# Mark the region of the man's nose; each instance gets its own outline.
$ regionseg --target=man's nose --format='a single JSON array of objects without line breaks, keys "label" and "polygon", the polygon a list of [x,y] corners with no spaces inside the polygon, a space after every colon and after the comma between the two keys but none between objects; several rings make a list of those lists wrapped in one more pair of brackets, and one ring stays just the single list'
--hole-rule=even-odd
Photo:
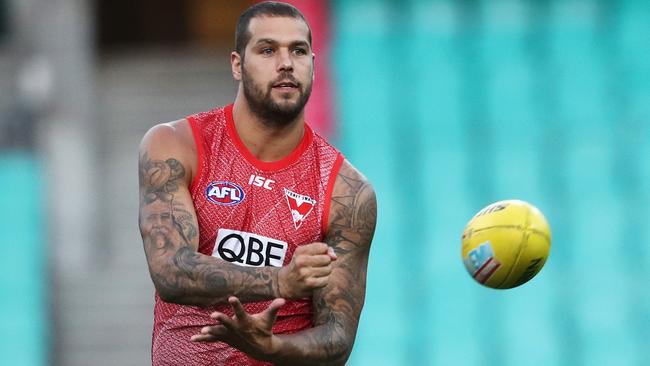
[{"label": "man's nose", "polygon": [[289,51],[287,50],[281,50],[279,53],[278,67],[278,71],[290,72],[293,71],[293,60]]}]

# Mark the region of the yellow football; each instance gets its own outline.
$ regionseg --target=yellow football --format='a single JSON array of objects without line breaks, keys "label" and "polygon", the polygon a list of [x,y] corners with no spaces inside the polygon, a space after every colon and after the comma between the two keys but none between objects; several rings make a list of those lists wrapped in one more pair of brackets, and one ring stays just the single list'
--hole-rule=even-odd
[{"label": "yellow football", "polygon": [[534,277],[544,265],[548,257],[551,244],[551,234],[548,222],[540,210],[526,202],[518,200],[506,200],[491,204],[479,211],[467,224],[462,235],[462,257],[464,265],[471,276],[478,282],[487,287],[498,289],[506,289],[516,287],[525,283]]}]

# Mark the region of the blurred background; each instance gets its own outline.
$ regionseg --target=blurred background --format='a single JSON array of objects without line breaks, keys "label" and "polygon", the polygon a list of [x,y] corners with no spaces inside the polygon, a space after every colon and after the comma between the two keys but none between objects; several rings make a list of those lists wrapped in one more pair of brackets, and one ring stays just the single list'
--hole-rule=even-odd
[{"label": "blurred background", "polygon": [[[350,365],[650,365],[650,51],[650,2],[646,0],[407,0],[295,0],[313,27],[318,70],[315,90],[308,107],[308,121],[333,142],[375,185],[379,202],[379,222],[371,254],[366,303]],[[229,64],[237,17],[252,2],[217,0],[0,0],[0,227],[2,231],[0,263],[0,365],[145,365],[150,363],[153,294],[137,225],[137,148],[142,135],[151,126],[232,102],[236,91]],[[508,197],[531,201],[546,214],[554,234],[550,259],[540,274],[525,286],[504,292],[482,288],[467,275],[460,257],[460,237],[466,221],[483,206]]]}]

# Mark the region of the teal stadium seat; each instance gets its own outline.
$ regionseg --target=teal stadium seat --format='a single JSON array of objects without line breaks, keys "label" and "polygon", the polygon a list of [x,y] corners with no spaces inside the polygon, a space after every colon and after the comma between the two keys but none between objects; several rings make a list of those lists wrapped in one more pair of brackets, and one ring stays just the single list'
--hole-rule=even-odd
[{"label": "teal stadium seat", "polygon": [[48,186],[44,183],[39,162],[30,155],[5,151],[0,157],[0,180],[3,188],[0,192],[0,232],[2,232],[2,255],[0,255],[0,334],[0,365],[35,366],[47,365],[48,360],[49,314],[46,307],[49,285],[46,262],[48,255],[48,249],[45,243],[44,201]]},{"label": "teal stadium seat", "polygon": [[[334,1],[335,26],[334,55],[338,87],[339,145],[348,158],[374,182],[379,205],[378,230],[371,254],[367,299],[351,365],[650,365],[647,340],[650,336],[650,291],[646,291],[650,268],[650,211],[650,43],[650,3],[646,1],[529,0],[469,1],[438,0],[382,1]],[[548,263],[539,276],[521,288],[504,291],[489,290],[471,282],[460,261],[460,234],[471,214],[492,201],[517,197],[534,203],[548,216],[553,233],[553,245]]]}]

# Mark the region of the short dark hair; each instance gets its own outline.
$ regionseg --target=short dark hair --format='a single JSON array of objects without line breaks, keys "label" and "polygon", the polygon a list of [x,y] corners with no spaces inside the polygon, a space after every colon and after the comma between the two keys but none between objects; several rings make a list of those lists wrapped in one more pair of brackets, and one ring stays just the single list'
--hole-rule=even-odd
[{"label": "short dark hair", "polygon": [[236,26],[235,43],[235,51],[243,57],[246,46],[252,37],[249,29],[250,20],[258,16],[283,17],[292,17],[303,21],[308,26],[308,41],[310,45],[312,44],[311,29],[303,14],[298,9],[291,5],[286,3],[271,1],[266,1],[264,2],[258,3],[250,7],[240,15]]}]

